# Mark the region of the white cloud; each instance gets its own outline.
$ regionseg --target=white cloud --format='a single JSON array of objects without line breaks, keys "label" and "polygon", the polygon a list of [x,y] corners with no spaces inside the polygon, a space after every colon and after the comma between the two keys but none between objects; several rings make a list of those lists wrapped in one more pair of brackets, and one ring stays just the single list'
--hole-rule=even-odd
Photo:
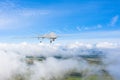
[{"label": "white cloud", "polygon": [[[0,79],[3,80],[15,80],[13,79],[17,76],[24,76],[25,80],[37,80],[42,79],[47,80],[56,79],[58,78],[62,80],[63,77],[67,74],[71,72],[71,71],[82,72],[87,69],[87,73],[85,74],[96,74],[97,70],[99,72],[100,67],[93,66],[82,59],[81,59],[77,57],[79,55],[90,54],[92,51],[97,53],[100,51],[104,53],[105,53],[106,57],[104,61],[104,62],[106,65],[107,63],[106,68],[110,73],[116,80],[120,78],[120,73],[119,71],[116,73],[117,70],[119,70],[120,65],[120,58],[119,60],[120,54],[120,44],[116,42],[117,45],[114,43],[105,42],[97,43],[96,46],[92,44],[84,43],[74,43],[65,45],[59,44],[60,45],[56,44],[52,45],[43,43],[39,44],[31,44],[27,43],[23,42],[25,43],[14,44],[0,43]],[[32,56],[41,56],[41,55],[46,57],[46,60],[40,62],[36,60],[34,64],[30,66],[26,64],[25,60],[25,56],[29,56],[27,55]],[[63,57],[68,57],[68,59],[57,59],[53,57],[57,55],[61,55]],[[78,60],[80,59],[80,61]],[[9,69],[8,67],[9,65]],[[111,63],[113,64],[110,64]]]},{"label": "white cloud", "polygon": [[51,12],[47,10],[34,9],[22,9],[18,14],[22,16],[28,16],[26,17],[33,16],[40,16],[43,15],[41,16],[49,14]]},{"label": "white cloud", "polygon": [[92,30],[101,29],[103,26],[100,24],[92,26],[80,26],[82,27],[78,26],[75,28],[79,31],[80,31],[84,30],[82,31],[87,30]]},{"label": "white cloud", "polygon": [[100,43],[99,43],[95,46],[98,48],[117,48],[118,46],[118,44],[116,43],[102,42]]},{"label": "white cloud", "polygon": [[44,16],[49,14],[51,12],[48,10],[44,10],[37,8],[38,9],[30,8],[24,8],[19,5],[16,3],[9,0],[4,0],[6,1],[0,1],[0,29],[11,29],[25,27],[31,24],[33,21],[32,21],[33,19],[36,20],[36,18],[40,17],[41,18],[45,17]]},{"label": "white cloud", "polygon": [[109,25],[111,26],[115,26],[119,18],[119,16],[117,15],[113,17]]},{"label": "white cloud", "polygon": [[42,10],[36,9],[38,10],[30,9],[24,9],[26,10],[23,9],[21,10],[13,10],[12,12],[12,9],[10,13],[9,11],[1,13],[0,18],[0,29],[12,29],[26,27],[34,22],[32,21],[35,20],[39,17],[42,19],[43,17],[49,13],[50,12],[46,10]]}]

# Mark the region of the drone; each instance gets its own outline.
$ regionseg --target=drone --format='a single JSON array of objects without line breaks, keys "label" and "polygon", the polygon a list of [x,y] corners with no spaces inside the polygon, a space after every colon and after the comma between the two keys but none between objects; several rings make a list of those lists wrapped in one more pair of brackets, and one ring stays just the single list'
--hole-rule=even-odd
[{"label": "drone", "polygon": [[[12,37],[12,39],[26,39],[26,38],[32,38],[33,39],[33,38],[37,38],[38,40],[40,40],[40,43],[42,43],[43,39],[49,39],[50,40],[50,43],[53,43],[58,38],[58,35],[56,33],[53,32],[50,32],[51,33],[43,34],[44,35],[32,36],[32,37],[26,37],[24,36],[24,37]],[[40,40],[41,39],[41,40]]]},{"label": "drone", "polygon": [[36,38],[41,39],[40,42],[41,44],[43,40],[44,39],[49,39],[51,44],[53,42],[58,38],[58,37],[56,33],[52,32],[50,32],[50,33],[39,36],[35,37],[32,38]]}]

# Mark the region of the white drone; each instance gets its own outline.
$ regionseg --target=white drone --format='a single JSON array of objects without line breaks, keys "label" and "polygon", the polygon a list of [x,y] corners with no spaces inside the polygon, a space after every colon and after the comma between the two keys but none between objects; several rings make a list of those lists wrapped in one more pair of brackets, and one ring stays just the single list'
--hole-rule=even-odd
[{"label": "white drone", "polygon": [[50,40],[50,44],[51,43],[54,41],[56,41],[54,40],[58,38],[57,34],[53,33],[55,32],[50,32],[50,33],[39,36],[35,37],[32,38],[36,38],[41,39],[40,44],[44,38],[45,40],[45,38]]}]

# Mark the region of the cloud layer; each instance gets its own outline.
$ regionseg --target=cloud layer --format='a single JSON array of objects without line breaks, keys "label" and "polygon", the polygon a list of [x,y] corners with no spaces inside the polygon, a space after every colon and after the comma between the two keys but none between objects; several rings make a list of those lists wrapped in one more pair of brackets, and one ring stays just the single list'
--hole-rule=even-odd
[{"label": "cloud layer", "polygon": [[[117,80],[120,78],[120,72],[118,71],[120,66],[120,58],[119,60],[120,52],[119,54],[120,50],[119,51],[120,46],[118,43],[114,43],[102,42],[95,45],[82,43],[75,43],[66,45],[58,44],[53,44],[55,45],[42,43],[40,44],[33,44],[25,43],[13,44],[1,43],[0,46],[0,79],[3,80],[15,80],[19,78],[21,78],[24,80],[40,80],[38,79],[50,80],[63,79],[65,75],[66,75],[72,72],[82,72],[87,69],[89,71],[85,74],[96,74],[97,71],[99,71],[100,67],[92,66],[87,62],[83,59],[78,56],[83,55],[93,54],[93,53],[97,54],[100,52],[104,53],[106,55],[106,59],[104,59],[104,64],[107,64],[106,69],[113,77]],[[43,61],[42,62],[35,60],[34,65],[28,65],[25,60],[26,58],[26,56],[43,56],[47,58]],[[59,58],[60,55],[63,58]]]}]

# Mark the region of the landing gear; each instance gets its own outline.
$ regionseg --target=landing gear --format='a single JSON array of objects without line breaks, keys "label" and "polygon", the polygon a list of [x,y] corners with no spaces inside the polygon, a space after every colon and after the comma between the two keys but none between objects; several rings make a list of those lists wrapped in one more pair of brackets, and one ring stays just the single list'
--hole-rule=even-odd
[{"label": "landing gear", "polygon": [[41,38],[40,44],[41,42],[42,44],[42,42],[44,38]]}]

